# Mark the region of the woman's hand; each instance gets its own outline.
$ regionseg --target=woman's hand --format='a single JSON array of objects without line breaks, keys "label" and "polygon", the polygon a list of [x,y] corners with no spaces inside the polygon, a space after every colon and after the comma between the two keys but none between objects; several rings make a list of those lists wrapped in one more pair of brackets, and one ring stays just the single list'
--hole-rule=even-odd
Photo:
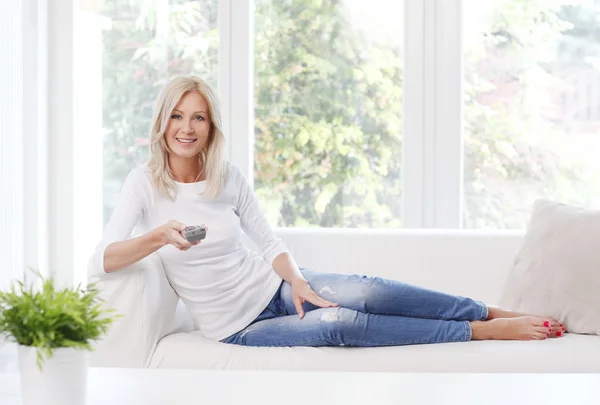
[{"label": "woman's hand", "polygon": [[181,251],[186,251],[193,246],[198,245],[201,241],[188,242],[181,234],[180,232],[184,230],[187,226],[186,225],[174,220],[172,220],[167,223],[157,228],[156,230],[160,236],[162,241],[164,245],[170,244],[172,245]]},{"label": "woman's hand", "polygon": [[304,318],[304,311],[302,305],[307,301],[321,308],[333,307],[337,307],[339,304],[330,302],[320,297],[310,286],[306,280],[302,279],[297,279],[291,283],[292,291],[292,299],[300,319]]}]

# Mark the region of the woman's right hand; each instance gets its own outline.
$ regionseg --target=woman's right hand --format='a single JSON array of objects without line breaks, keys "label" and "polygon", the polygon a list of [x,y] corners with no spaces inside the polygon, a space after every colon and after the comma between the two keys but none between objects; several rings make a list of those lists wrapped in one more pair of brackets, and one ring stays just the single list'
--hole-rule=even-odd
[{"label": "woman's right hand", "polygon": [[172,220],[156,229],[158,231],[165,246],[168,244],[172,245],[181,251],[186,251],[193,246],[198,245],[201,241],[188,242],[181,234],[180,232],[184,230],[187,226],[186,225],[174,220]]}]

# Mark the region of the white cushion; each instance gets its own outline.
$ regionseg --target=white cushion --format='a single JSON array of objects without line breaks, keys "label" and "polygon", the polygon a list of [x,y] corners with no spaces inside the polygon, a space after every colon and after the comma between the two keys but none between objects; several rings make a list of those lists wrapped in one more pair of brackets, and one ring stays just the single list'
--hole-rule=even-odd
[{"label": "white cushion", "polygon": [[473,298],[491,304],[498,303],[507,274],[506,270],[510,265],[522,242],[523,232],[519,231],[496,232],[475,230],[403,229],[388,230],[384,229],[288,228],[278,228],[277,232],[291,252],[299,266],[308,268],[314,271],[348,274],[355,273],[398,280],[424,287]]},{"label": "white cushion", "polygon": [[560,338],[547,339],[543,341],[476,341],[457,343],[372,348],[310,347],[245,347],[210,341],[194,333],[173,334],[162,339],[157,348],[150,367],[155,368],[184,368],[238,370],[276,370],[422,372],[533,372],[537,373],[552,372],[600,372],[600,337],[570,334]]},{"label": "white cushion", "polygon": [[600,238],[600,211],[581,208],[544,200],[537,200],[534,205],[532,214],[523,245],[518,253],[510,270],[501,301],[501,305],[521,312],[552,316],[560,320],[570,332],[589,334],[600,334]]},{"label": "white cushion", "polygon": [[181,331],[192,331],[188,316],[176,315],[186,310],[180,308],[176,310],[179,299],[169,284],[164,272],[161,259],[155,253],[120,271],[97,276],[90,270],[89,283],[96,282],[107,308],[113,308],[123,316],[113,325],[108,333],[96,346],[89,361],[93,367],[148,367],[158,341],[166,335]]}]

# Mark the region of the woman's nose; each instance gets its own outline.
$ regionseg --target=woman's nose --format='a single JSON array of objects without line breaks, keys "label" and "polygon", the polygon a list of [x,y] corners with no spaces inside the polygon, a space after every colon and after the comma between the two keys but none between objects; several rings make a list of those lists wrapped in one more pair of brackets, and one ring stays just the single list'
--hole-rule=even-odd
[{"label": "woman's nose", "polygon": [[193,132],[194,131],[193,127],[189,124],[184,124],[181,130],[183,133],[188,134]]}]

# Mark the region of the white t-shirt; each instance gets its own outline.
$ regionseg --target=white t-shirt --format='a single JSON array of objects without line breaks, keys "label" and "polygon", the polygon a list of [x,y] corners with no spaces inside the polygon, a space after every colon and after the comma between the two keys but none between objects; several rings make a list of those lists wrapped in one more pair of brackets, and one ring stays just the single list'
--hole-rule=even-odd
[{"label": "white t-shirt", "polygon": [[[206,181],[191,183],[177,183],[177,196],[175,202],[163,197],[152,185],[149,170],[145,167],[136,168],[128,175],[110,220],[104,231],[103,239],[96,249],[93,259],[93,270],[99,274],[104,271],[104,251],[111,243],[128,239],[137,225],[137,233],[146,233],[171,220],[176,220],[188,226],[204,224],[208,227],[207,237],[199,244],[182,253],[170,244],[157,251],[163,263],[167,277],[174,289],[190,310],[197,326],[208,339],[221,340],[245,328],[262,312],[274,295],[282,280],[272,268],[272,261],[281,253],[289,251],[269,226],[245,177],[234,165],[229,163],[224,187],[220,196],[211,200],[200,195],[206,186]],[[242,230],[259,246],[260,254],[248,249],[242,242]]]}]

